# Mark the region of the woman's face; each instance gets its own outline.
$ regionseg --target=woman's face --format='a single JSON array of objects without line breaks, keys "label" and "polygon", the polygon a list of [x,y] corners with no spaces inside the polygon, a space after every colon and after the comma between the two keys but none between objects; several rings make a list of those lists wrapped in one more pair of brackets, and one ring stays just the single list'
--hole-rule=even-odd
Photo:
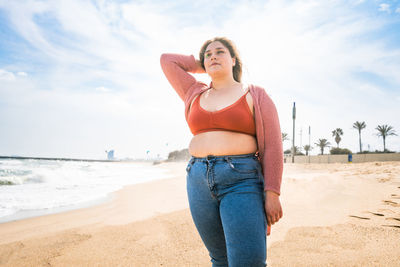
[{"label": "woman's face", "polygon": [[235,64],[235,59],[231,57],[229,50],[219,41],[216,41],[209,44],[206,49],[204,55],[204,66],[207,73],[212,77],[218,75],[218,76],[223,75],[232,75],[232,69]]}]

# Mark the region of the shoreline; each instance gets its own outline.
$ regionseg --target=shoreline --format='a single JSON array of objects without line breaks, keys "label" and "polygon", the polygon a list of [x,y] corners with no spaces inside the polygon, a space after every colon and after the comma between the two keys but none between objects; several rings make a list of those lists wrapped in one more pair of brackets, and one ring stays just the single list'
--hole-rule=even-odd
[{"label": "shoreline", "polygon": [[[95,227],[100,227],[110,225],[118,225],[146,219],[156,215],[187,208],[188,206],[186,190],[182,182],[185,169],[186,163],[176,162],[178,163],[169,163],[165,166],[171,174],[172,178],[164,178],[141,183],[124,186],[123,188],[109,194],[101,200],[85,203],[90,206],[84,207],[78,204],[76,209],[70,209],[71,205],[67,210],[49,214],[41,215],[10,221],[0,223],[0,245],[10,242],[14,242],[23,236],[28,238],[35,237],[36,233],[55,232],[78,227],[85,227],[89,225]],[[162,191],[166,187],[171,193],[175,193],[172,200],[168,200],[168,194],[151,194],[152,191],[158,192]],[[32,213],[40,213],[40,210],[36,210]],[[131,203],[138,203],[138,205],[131,205]],[[163,205],[158,205],[158,203],[163,203]]]},{"label": "shoreline", "polygon": [[[156,179],[152,179],[147,181],[141,181],[136,183],[124,185],[120,188],[114,191],[108,192],[102,196],[75,204],[64,204],[66,205],[51,208],[20,210],[14,213],[4,216],[0,217],[0,225],[4,223],[22,220],[37,217],[48,215],[57,214],[82,209],[98,206],[106,203],[112,201],[115,196],[118,192],[126,187],[133,186],[138,184],[147,183],[160,180],[167,179],[171,176],[170,174],[166,174],[167,178],[163,176]],[[134,163],[140,163],[148,165],[148,167],[152,168],[156,165],[150,162],[138,161]],[[131,163],[133,162],[125,161],[104,161],[102,162],[121,163]],[[69,159],[66,161],[97,161],[95,160],[83,160]],[[172,172],[167,167],[167,173]],[[53,160],[55,159],[46,158],[46,160]],[[157,165],[155,168],[160,168]],[[39,159],[38,157],[33,159]]]},{"label": "shoreline", "polygon": [[89,201],[83,202],[78,204],[59,207],[47,209],[43,209],[23,210],[17,212],[6,216],[0,217],[0,228],[1,224],[11,222],[34,218],[42,216],[60,214],[66,212],[83,209],[89,208],[105,204],[113,200],[113,195],[120,190],[112,192],[100,198]]},{"label": "shoreline", "polygon": [[8,156],[0,155],[0,160],[39,160],[60,161],[73,161],[94,162],[112,162],[133,163],[131,162],[137,163],[146,162],[144,163],[154,162],[155,160],[156,159],[151,159],[147,160],[143,159],[85,159],[75,158],[55,157],[44,157],[24,156]]},{"label": "shoreline", "polygon": [[[185,163],[177,163],[163,163],[173,174],[173,178],[164,179],[125,187],[114,194],[113,199],[98,206],[0,224],[0,264],[17,266],[50,264],[58,266],[75,265],[94,265],[100,262],[106,265],[112,265],[117,262],[122,265],[151,266],[210,266],[208,254],[193,224],[188,207],[185,185]],[[393,266],[400,261],[400,221],[395,220],[400,218],[400,162],[374,162],[354,164],[295,164],[285,165],[282,186],[281,202],[283,207],[283,218],[272,227],[271,235],[267,239],[268,266]]]}]

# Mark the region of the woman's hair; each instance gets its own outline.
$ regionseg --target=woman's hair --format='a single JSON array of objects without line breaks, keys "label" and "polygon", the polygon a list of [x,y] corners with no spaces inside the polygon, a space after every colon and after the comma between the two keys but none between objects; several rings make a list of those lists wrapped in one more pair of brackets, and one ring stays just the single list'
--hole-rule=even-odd
[{"label": "woman's hair", "polygon": [[222,43],[229,51],[232,58],[235,58],[235,66],[233,66],[233,71],[232,69],[234,81],[241,82],[242,70],[242,62],[240,58],[239,53],[235,45],[232,41],[225,37],[216,37],[214,38],[206,41],[202,46],[200,50],[199,56],[201,64],[201,65],[205,70],[204,61],[204,57],[205,51],[209,44],[213,42],[218,41]]}]

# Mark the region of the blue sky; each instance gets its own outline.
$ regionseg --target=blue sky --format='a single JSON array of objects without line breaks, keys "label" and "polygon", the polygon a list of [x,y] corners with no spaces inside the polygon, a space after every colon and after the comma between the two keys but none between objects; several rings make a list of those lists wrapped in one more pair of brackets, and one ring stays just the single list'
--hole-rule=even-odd
[{"label": "blue sky", "polygon": [[[257,84],[265,88],[276,104],[283,132],[292,133],[291,108],[295,100],[297,108],[296,138],[298,146],[308,144],[308,126],[311,126],[311,144],[324,137],[336,146],[331,133],[335,128],[342,128],[344,132],[340,146],[358,152],[358,132],[351,127],[355,121],[366,121],[367,127],[362,133],[363,149],[382,150],[382,139],[376,136],[376,125],[391,124],[400,135],[400,26],[400,1],[255,1],[76,1],[72,0],[48,1],[12,1],[0,0],[0,155],[89,158],[105,158],[105,150],[114,149],[117,158],[134,158],[164,156],[170,151],[187,147],[192,136],[185,122],[182,103],[163,75],[159,63],[160,54],[166,52],[198,55],[198,51],[204,41],[216,36],[226,36],[234,41],[240,50],[244,65],[244,82]],[[400,151],[400,136],[390,136],[386,142],[388,149]],[[207,75],[196,75],[199,80],[209,81]],[[289,142],[285,142],[284,149],[290,148]],[[315,148],[313,154],[320,152]]]}]

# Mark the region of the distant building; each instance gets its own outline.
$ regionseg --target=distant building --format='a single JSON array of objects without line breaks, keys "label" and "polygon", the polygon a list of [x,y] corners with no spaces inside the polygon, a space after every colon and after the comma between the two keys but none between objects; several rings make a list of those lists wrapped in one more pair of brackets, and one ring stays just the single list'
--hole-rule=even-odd
[{"label": "distant building", "polygon": [[111,151],[106,151],[107,155],[107,159],[110,160],[114,160],[115,159],[114,156],[114,150],[109,150]]}]

